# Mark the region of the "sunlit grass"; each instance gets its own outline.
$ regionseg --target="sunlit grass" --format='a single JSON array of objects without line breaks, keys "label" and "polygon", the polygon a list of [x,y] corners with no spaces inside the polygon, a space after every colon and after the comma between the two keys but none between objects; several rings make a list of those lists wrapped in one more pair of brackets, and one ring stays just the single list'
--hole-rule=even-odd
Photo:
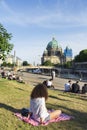
[{"label": "sunlit grass", "polygon": [[0,130],[86,130],[87,128],[87,96],[83,97],[80,95],[76,95],[74,94],[61,92],[57,90],[48,90],[49,94],[49,97],[46,103],[47,107],[49,108],[56,109],[60,109],[65,113],[75,117],[75,118],[69,121],[65,121],[56,123],[52,123],[47,126],[41,126],[35,127],[29,124],[27,124],[21,121],[16,117],[14,116],[14,112],[18,111],[18,109],[20,109],[24,107],[29,107],[30,94],[33,88],[34,87],[26,84],[17,83],[16,81],[9,81],[5,79],[0,79]]}]

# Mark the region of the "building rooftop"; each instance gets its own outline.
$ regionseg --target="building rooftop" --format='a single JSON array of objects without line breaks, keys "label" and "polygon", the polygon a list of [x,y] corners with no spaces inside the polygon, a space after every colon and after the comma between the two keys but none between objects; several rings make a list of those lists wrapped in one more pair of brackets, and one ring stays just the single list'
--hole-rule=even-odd
[{"label": "building rooftop", "polygon": [[55,49],[58,48],[58,42],[54,39],[56,38],[52,38],[52,41],[49,42],[47,46],[47,50],[51,49]]}]

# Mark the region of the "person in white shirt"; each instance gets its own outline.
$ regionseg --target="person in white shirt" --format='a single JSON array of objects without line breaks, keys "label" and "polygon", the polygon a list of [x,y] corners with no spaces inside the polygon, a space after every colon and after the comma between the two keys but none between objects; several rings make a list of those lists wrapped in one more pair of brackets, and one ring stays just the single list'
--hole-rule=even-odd
[{"label": "person in white shirt", "polygon": [[64,86],[65,88],[65,92],[70,92],[71,90],[71,80],[70,79],[67,83],[66,82]]},{"label": "person in white shirt", "polygon": [[46,80],[42,83],[48,87],[46,88],[55,88],[52,82],[52,79],[47,79],[49,80]]},{"label": "person in white shirt", "polygon": [[36,120],[40,122],[42,124],[45,122],[58,117],[61,113],[61,110],[56,110],[50,113],[48,111],[46,107],[45,101],[46,101],[48,97],[48,93],[47,88],[44,84],[38,84],[37,86],[36,84],[36,88],[35,86],[31,93],[30,106],[29,110],[32,114],[32,117]]},{"label": "person in white shirt", "polygon": [[51,80],[47,80],[47,87],[51,87],[52,83],[52,81]]}]

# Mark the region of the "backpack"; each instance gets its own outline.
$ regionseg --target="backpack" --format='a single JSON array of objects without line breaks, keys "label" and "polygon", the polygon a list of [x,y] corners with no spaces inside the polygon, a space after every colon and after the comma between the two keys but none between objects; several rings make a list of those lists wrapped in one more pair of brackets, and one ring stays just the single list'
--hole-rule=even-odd
[{"label": "backpack", "polygon": [[21,115],[26,117],[30,117],[31,116],[31,112],[29,112],[29,110],[25,108],[22,108],[21,111]]}]

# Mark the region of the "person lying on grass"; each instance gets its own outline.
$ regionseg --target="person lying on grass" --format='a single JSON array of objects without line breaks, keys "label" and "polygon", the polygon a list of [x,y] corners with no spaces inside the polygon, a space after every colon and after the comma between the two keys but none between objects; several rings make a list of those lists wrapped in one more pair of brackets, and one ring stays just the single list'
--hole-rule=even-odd
[{"label": "person lying on grass", "polygon": [[50,113],[48,111],[46,107],[45,101],[46,101],[48,97],[48,93],[47,88],[44,84],[38,84],[37,86],[36,84],[36,88],[35,86],[31,93],[30,106],[29,110],[32,114],[33,118],[38,121],[42,124],[47,121],[51,120],[58,117],[61,113],[61,110],[56,110]]}]

